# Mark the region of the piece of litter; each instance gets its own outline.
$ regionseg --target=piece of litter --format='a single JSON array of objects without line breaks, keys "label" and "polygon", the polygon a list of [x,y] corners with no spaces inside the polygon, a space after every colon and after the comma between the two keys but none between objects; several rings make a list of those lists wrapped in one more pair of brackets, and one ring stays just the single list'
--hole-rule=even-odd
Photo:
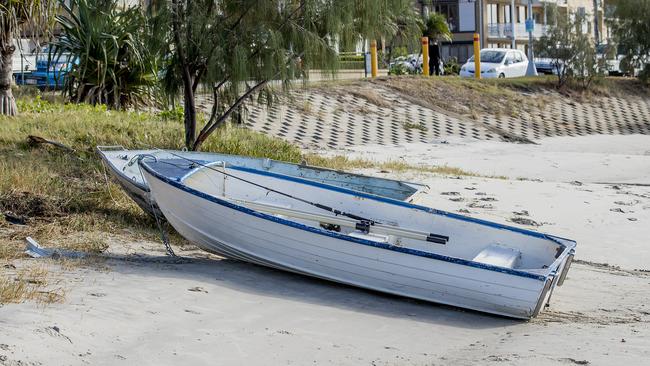
[{"label": "piece of litter", "polygon": [[27,223],[25,219],[19,216],[9,213],[5,213],[4,216],[5,220],[9,223],[14,225],[18,225],[22,226],[27,225]]},{"label": "piece of litter", "polygon": [[201,292],[208,293],[208,291],[202,288],[203,287],[193,287],[188,289],[188,291],[197,292]]},{"label": "piece of litter", "polygon": [[57,249],[53,249],[43,248],[37,241],[30,237],[27,237],[26,240],[27,241],[26,248],[24,252],[26,254],[33,258],[48,258],[46,257],[57,258],[63,257],[68,258],[82,258],[86,255],[83,253]]}]

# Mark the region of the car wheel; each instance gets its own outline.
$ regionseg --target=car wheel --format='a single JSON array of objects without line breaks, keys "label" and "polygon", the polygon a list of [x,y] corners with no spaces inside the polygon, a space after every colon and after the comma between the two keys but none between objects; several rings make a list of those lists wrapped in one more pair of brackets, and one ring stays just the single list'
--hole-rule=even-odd
[{"label": "car wheel", "polygon": [[498,78],[505,78],[505,74],[504,73],[500,73],[502,74],[499,74]]}]

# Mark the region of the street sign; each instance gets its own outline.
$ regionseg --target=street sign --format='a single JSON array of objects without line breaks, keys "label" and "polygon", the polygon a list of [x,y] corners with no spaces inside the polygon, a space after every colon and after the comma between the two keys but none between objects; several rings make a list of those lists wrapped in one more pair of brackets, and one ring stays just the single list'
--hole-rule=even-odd
[{"label": "street sign", "polygon": [[525,26],[526,32],[533,32],[534,30],[534,19],[531,18],[527,18],[525,22]]}]

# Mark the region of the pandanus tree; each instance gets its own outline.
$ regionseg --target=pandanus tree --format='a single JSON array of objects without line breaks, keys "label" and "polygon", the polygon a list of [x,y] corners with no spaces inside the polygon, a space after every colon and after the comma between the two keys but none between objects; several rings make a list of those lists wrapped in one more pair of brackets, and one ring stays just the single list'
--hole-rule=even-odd
[{"label": "pandanus tree", "polygon": [[[338,65],[337,48],[373,38],[390,37],[402,29],[417,29],[418,18],[411,6],[404,6],[405,0],[155,0],[149,4],[150,11],[158,20],[167,19],[168,27],[159,27],[170,31],[158,33],[169,44],[163,75],[165,89],[172,95],[181,94],[184,105],[185,142],[188,149],[197,150],[213,131],[230,118],[239,114],[243,103],[255,97],[272,104],[278,86],[289,86],[293,81],[307,78],[310,70],[317,69],[334,73]],[[212,94],[213,104],[207,121],[200,129],[197,125],[196,94],[204,87]],[[411,18],[415,25],[408,23]]]},{"label": "pandanus tree", "polygon": [[60,12],[56,17],[56,22],[61,31],[58,38],[52,42],[52,57],[58,60],[62,58],[74,58],[72,69],[66,74],[64,92],[72,102],[87,102],[93,104],[104,104],[111,108],[122,109],[149,102],[158,81],[157,64],[160,58],[159,49],[155,38],[151,36],[155,31],[155,18],[148,18],[140,6],[125,6],[120,0],[71,0],[68,4],[62,3]]},{"label": "pandanus tree", "polygon": [[13,56],[16,50],[15,40],[23,36],[30,37],[36,40],[47,31],[51,22],[58,1],[54,0],[0,0],[0,115],[15,115],[17,111],[15,100],[11,90],[12,78],[12,62]]}]

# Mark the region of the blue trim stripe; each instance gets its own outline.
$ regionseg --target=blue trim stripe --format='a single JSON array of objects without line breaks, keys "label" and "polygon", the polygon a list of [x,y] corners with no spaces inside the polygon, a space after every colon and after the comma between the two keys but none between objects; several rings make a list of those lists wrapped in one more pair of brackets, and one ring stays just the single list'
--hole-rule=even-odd
[{"label": "blue trim stripe", "polygon": [[[463,259],[408,248],[393,246],[386,244],[354,237],[302,224],[270,215],[241,206],[232,203],[204,193],[189,187],[180,182],[168,178],[158,173],[145,162],[140,161],[141,166],[149,173],[161,181],[181,190],[206,200],[241,212],[267,220],[317,234],[382,249],[443,261],[506,274],[533,279],[541,281],[546,281],[546,276],[508,268],[500,267]],[[329,185],[324,187],[331,188]]]}]

